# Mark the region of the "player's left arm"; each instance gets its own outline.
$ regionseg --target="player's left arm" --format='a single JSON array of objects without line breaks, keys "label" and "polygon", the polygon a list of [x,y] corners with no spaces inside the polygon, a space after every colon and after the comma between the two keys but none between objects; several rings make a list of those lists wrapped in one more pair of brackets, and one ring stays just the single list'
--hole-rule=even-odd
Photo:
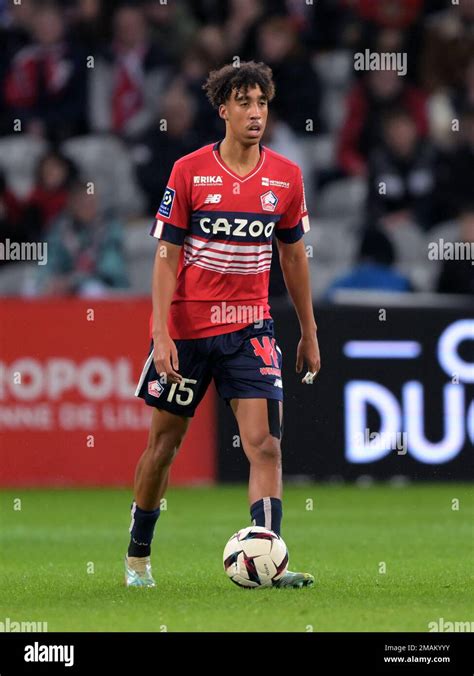
[{"label": "player's left arm", "polygon": [[[308,373],[315,374],[321,369],[321,361],[317,335],[317,326],[313,311],[309,268],[303,238],[294,243],[290,244],[278,240],[280,264],[287,289],[296,311],[300,323],[301,337],[297,347],[296,366],[296,372],[301,373],[305,361]],[[303,378],[302,382],[307,382]]]},{"label": "player's left arm", "polygon": [[304,363],[306,363],[308,372],[313,375],[309,379],[305,376],[301,382],[311,382],[321,367],[321,361],[317,333],[317,326],[313,310],[309,267],[303,238],[303,234],[309,229],[309,221],[304,196],[303,180],[300,171],[298,170],[293,190],[293,196],[284,215],[278,224],[275,232],[278,246],[280,263],[286,287],[296,311],[300,323],[301,337],[297,347],[296,366],[296,372],[301,373]]}]

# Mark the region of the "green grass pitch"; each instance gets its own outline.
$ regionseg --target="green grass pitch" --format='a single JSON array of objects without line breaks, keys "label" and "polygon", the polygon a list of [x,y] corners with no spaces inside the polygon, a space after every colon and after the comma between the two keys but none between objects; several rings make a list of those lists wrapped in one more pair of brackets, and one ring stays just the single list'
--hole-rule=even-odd
[{"label": "green grass pitch", "polygon": [[167,496],[167,511],[163,511],[156,529],[152,558],[157,589],[126,589],[123,584],[123,557],[127,546],[131,491],[111,489],[79,490],[11,490],[0,493],[0,620],[48,622],[48,631],[227,631],[428,631],[428,624],[443,617],[445,621],[472,621],[473,505],[472,487],[465,484],[413,485],[398,488],[380,484],[369,487],[311,484],[285,487],[282,535],[290,550],[290,569],[313,572],[317,581],[313,589],[240,589],[229,581],[222,570],[222,553],[225,542],[235,531],[250,524],[245,486],[169,489]]}]

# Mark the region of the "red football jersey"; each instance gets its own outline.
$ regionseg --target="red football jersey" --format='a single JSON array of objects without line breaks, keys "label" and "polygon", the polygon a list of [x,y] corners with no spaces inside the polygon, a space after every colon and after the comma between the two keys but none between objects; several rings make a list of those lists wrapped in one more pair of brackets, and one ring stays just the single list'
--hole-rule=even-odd
[{"label": "red football jersey", "polygon": [[169,313],[168,326],[171,339],[193,339],[231,332],[263,319],[270,318],[268,299],[269,274],[271,263],[273,233],[286,244],[298,241],[309,228],[301,169],[294,163],[260,144],[260,161],[250,173],[242,177],[233,172],[221,159],[218,141],[181,158],[175,163],[151,232],[154,237],[182,246],[179,263],[176,287]]}]

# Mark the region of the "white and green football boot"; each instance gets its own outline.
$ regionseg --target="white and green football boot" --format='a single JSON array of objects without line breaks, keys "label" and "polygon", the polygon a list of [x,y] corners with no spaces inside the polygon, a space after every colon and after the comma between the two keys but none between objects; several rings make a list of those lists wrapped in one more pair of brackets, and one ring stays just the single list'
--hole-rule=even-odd
[{"label": "white and green football boot", "polygon": [[297,588],[308,587],[313,586],[314,582],[314,576],[308,573],[299,573],[288,571],[277,581],[272,585],[279,588],[288,587]]},{"label": "white and green football boot", "polygon": [[152,574],[150,557],[129,557],[126,554],[125,559],[125,585],[128,587],[155,587],[156,584]]}]

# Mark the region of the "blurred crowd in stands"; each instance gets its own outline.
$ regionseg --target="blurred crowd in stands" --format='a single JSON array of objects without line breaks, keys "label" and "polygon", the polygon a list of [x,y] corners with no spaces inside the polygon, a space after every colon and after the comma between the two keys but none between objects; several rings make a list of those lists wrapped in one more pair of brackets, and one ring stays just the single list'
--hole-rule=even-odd
[{"label": "blurred crowd in stands", "polygon": [[[312,228],[306,237],[315,295],[330,299],[339,288],[474,294],[474,267],[469,260],[431,261],[427,245],[433,240],[474,242],[474,0],[382,0],[145,0],[125,3],[108,0],[63,0],[59,3],[40,0],[0,0],[0,236],[18,242],[48,241],[48,264],[27,284],[14,278],[15,263],[0,261],[0,294],[101,294],[117,291],[148,293],[154,245],[146,238],[175,159],[224,136],[224,126],[201,89],[209,71],[235,59],[265,61],[273,70],[277,92],[263,143],[297,162],[303,170]],[[356,70],[353,55],[366,52],[407,54],[407,72],[403,75],[393,69]],[[276,264],[271,288],[273,296],[284,293]]]}]

